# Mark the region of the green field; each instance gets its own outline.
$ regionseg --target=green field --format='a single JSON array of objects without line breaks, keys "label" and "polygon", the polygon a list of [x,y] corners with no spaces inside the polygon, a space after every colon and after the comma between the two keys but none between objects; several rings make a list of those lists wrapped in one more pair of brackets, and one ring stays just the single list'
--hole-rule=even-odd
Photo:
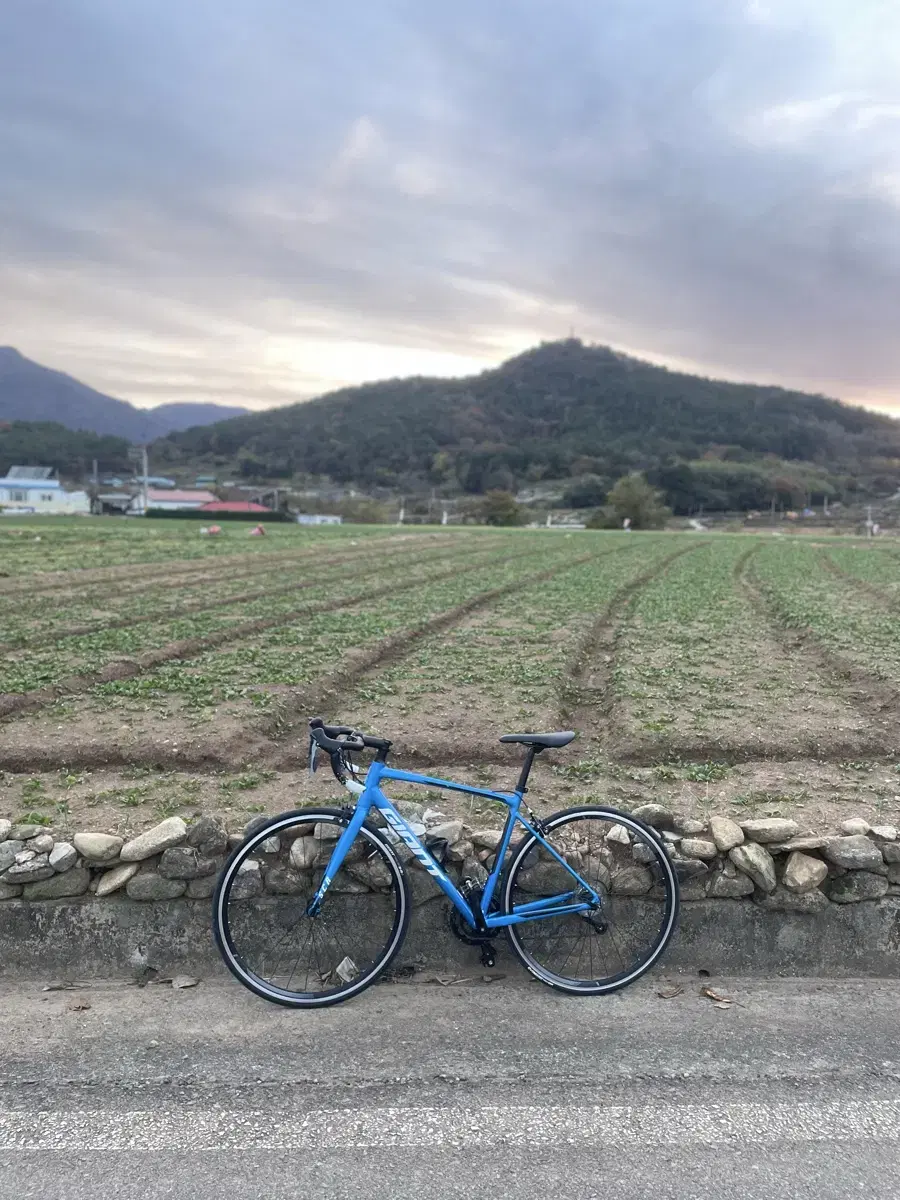
[{"label": "green field", "polygon": [[499,734],[519,728],[575,727],[581,740],[535,776],[545,803],[598,793],[626,804],[664,795],[684,807],[897,815],[897,707],[900,700],[900,550],[896,543],[788,537],[526,530],[273,526],[264,540],[235,524],[216,539],[201,537],[195,523],[108,520],[8,521],[0,525],[0,815],[35,813],[49,821],[94,807],[107,825],[214,804],[246,811],[283,806],[311,793],[301,778],[305,718],[318,712],[393,738],[401,761],[509,783],[516,757],[497,744]]}]

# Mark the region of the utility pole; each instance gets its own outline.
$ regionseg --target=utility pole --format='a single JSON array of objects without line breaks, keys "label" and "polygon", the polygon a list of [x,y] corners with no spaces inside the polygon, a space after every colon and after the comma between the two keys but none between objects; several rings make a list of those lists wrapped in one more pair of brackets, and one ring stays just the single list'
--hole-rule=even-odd
[{"label": "utility pole", "polygon": [[143,480],[143,496],[144,514],[146,515],[149,505],[149,487],[148,483],[149,475],[149,462],[147,449],[146,445],[141,447]]},{"label": "utility pole", "polygon": [[441,525],[445,527],[448,523],[448,509],[445,505],[442,510]]},{"label": "utility pole", "polygon": [[866,528],[866,536],[870,539],[873,535],[873,527],[874,523],[872,517],[872,505],[866,505],[866,520],[865,524]]},{"label": "utility pole", "polygon": [[398,518],[398,524],[402,525],[404,523],[405,515],[405,497],[401,497]]}]

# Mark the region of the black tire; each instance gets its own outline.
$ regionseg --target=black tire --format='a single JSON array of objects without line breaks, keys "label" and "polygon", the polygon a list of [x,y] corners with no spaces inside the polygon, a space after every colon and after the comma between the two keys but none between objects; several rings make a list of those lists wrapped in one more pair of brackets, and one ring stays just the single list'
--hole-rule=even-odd
[{"label": "black tire", "polygon": [[[320,808],[288,812],[272,819],[248,836],[230,857],[217,883],[213,901],[213,927],[216,944],[228,969],[242,984],[261,998],[292,1008],[317,1008],[339,1003],[360,993],[383,975],[401,947],[410,921],[411,899],[405,871],[393,849],[373,826],[364,825],[326,894],[317,917],[306,916],[305,908],[321,883],[333,839],[320,839],[320,848],[309,865],[303,859],[316,849],[307,844],[298,856],[294,844],[301,837],[314,842],[321,826],[347,827],[348,815],[340,809]],[[283,985],[266,976],[265,961],[271,957],[276,979],[280,962],[289,962],[299,942],[297,960]],[[303,987],[290,988],[304,952],[315,956],[315,968],[306,963]],[[242,874],[252,876],[252,882],[243,885],[243,896],[234,893]],[[378,879],[377,885],[361,884],[360,879]],[[363,944],[369,930],[372,951]],[[240,871],[249,860],[259,866]],[[373,901],[379,896],[384,900],[380,907]],[[264,849],[263,842],[278,838]]]},{"label": "black tire", "polygon": [[[543,822],[546,840],[564,857],[569,853],[573,865],[602,899],[599,913],[569,914],[506,926],[512,951],[532,974],[553,988],[575,995],[595,995],[613,992],[638,979],[662,956],[675,931],[679,906],[679,884],[665,845],[655,831],[633,817],[602,806],[581,806],[557,812]],[[517,904],[572,891],[575,881],[570,873],[543,849],[531,833],[512,849],[501,889],[501,911],[509,916]],[[623,953],[626,938],[646,927],[647,941],[633,955]]]}]

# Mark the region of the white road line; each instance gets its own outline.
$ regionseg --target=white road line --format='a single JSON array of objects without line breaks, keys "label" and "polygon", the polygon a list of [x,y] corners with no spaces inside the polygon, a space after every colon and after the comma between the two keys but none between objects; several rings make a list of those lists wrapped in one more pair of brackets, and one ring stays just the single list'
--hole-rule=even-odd
[{"label": "white road line", "polygon": [[735,1145],[876,1140],[890,1142],[900,1141],[900,1101],[775,1104],[685,1105],[584,1107],[388,1108],[365,1110],[325,1110],[293,1116],[283,1111],[218,1111],[182,1109],[126,1112],[102,1111],[63,1112],[15,1110],[0,1111],[0,1151],[29,1150],[77,1151],[263,1149],[309,1150],[418,1147],[451,1148],[549,1145],[618,1147],[676,1145]]}]

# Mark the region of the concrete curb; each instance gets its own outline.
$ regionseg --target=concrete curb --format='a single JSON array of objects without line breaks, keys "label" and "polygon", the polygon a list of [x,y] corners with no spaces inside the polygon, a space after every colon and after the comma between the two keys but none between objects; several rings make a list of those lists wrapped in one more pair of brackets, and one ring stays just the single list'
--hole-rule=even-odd
[{"label": "concrete curb", "polygon": [[[673,970],[707,970],[713,973],[826,977],[900,977],[900,898],[890,897],[883,900],[827,907],[811,913],[765,911],[750,900],[704,900],[683,904],[679,930],[662,964]],[[166,973],[178,970],[203,973],[221,964],[211,934],[211,906],[206,902],[171,901],[139,903],[115,896],[101,902],[90,898],[46,902],[36,904],[13,900],[0,904],[0,978],[54,980],[128,976],[146,964]],[[469,975],[483,973],[477,948],[458,943],[448,928],[448,903],[439,897],[415,907],[408,938],[394,967]],[[518,968],[502,937],[497,940],[497,968],[507,972]]]}]

